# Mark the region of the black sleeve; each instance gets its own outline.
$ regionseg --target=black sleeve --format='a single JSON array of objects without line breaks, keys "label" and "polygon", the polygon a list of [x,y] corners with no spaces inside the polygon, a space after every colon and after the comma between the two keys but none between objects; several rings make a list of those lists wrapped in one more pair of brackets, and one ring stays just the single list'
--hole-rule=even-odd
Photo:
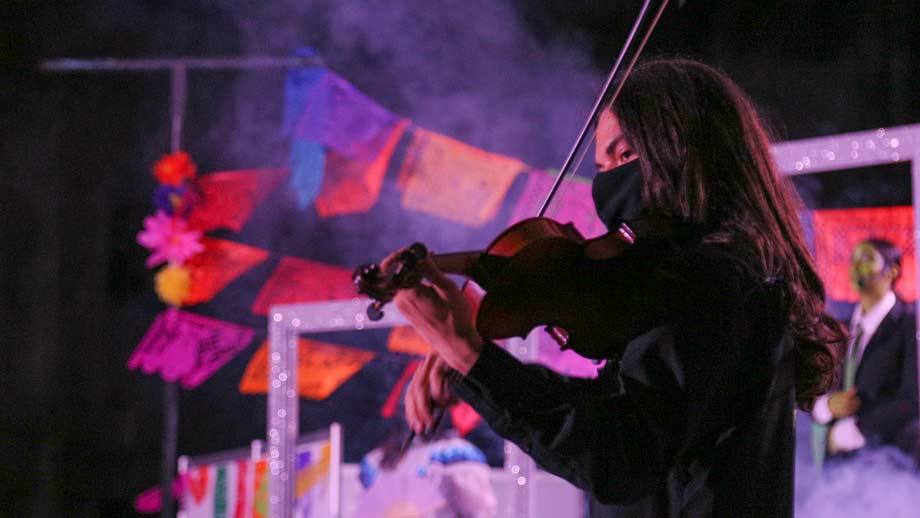
[{"label": "black sleeve", "polygon": [[645,494],[669,463],[682,430],[682,399],[671,367],[651,359],[647,365],[649,378],[641,380],[605,374],[594,380],[565,377],[541,366],[522,363],[496,345],[487,343],[475,365],[456,389],[457,395],[470,403],[498,434],[517,444],[544,469],[564,478],[608,502],[629,502]]}]

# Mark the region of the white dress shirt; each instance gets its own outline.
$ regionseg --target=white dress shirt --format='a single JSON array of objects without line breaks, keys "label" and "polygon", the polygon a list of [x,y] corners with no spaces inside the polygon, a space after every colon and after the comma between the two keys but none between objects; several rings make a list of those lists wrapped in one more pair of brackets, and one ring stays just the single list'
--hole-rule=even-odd
[{"label": "white dress shirt", "polygon": [[[861,306],[857,304],[850,322],[850,335],[854,337],[859,326],[862,330],[859,342],[850,346],[857,347],[855,359],[857,369],[865,352],[866,347],[881,323],[896,303],[896,298],[893,292],[889,291],[880,301],[863,315]],[[856,415],[837,420],[832,426],[829,433],[829,442],[838,451],[852,451],[860,448],[865,445],[865,439],[859,430]],[[828,406],[830,394],[826,394],[817,399],[811,417],[820,424],[827,424],[834,418]]]}]

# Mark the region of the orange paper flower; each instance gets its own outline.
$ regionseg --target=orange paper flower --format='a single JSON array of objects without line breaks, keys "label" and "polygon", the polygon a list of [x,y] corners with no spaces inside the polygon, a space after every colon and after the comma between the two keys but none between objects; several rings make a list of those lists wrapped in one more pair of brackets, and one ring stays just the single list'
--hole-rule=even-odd
[{"label": "orange paper flower", "polygon": [[194,178],[197,170],[197,167],[186,152],[176,152],[162,157],[154,166],[153,170],[155,176],[160,183],[167,185],[178,186],[182,184],[185,180]]}]

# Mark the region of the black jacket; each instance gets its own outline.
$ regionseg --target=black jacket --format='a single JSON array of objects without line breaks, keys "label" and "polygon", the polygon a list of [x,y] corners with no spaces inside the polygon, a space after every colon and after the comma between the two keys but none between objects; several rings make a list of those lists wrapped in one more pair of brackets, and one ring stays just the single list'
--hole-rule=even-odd
[{"label": "black jacket", "polygon": [[664,250],[658,245],[638,248],[610,267],[615,273],[612,279],[641,278],[642,301],[624,293],[608,307],[620,322],[631,311],[643,311],[635,320],[642,321],[654,305],[661,307],[660,319],[626,344],[620,362],[610,362],[595,380],[564,377],[538,365],[524,365],[495,344],[487,344],[478,360],[456,390],[502,436],[516,443],[545,469],[592,493],[600,502],[622,505],[625,516],[676,517],[702,516],[791,517],[793,507],[794,395],[791,341],[786,335],[787,314],[784,285],[762,279],[740,255],[722,246],[701,245]]},{"label": "black jacket", "polygon": [[858,366],[854,383],[861,401],[857,416],[858,427],[869,445],[891,443],[899,430],[918,417],[918,408],[916,318],[912,306],[898,300],[882,321],[866,346],[864,354]]}]

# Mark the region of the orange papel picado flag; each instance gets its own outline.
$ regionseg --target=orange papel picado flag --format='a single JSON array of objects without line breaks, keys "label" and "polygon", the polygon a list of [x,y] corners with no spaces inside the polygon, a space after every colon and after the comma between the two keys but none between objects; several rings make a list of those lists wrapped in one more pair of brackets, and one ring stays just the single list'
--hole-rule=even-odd
[{"label": "orange papel picado flag", "polygon": [[398,326],[393,328],[387,340],[387,349],[393,352],[424,356],[430,352],[431,348],[429,344],[410,326]]},{"label": "orange papel picado flag", "polygon": [[[341,385],[375,357],[374,352],[304,338],[300,338],[298,344],[298,363],[297,378],[298,392],[301,397],[317,400],[325,399]],[[258,394],[267,392],[268,382],[268,345],[265,341],[250,360],[239,386],[240,392],[244,394]]]},{"label": "orange papel picado flag", "polygon": [[496,215],[515,177],[528,166],[516,159],[482,150],[453,139],[422,128],[413,128],[413,138],[407,149],[405,158],[398,176],[398,186],[402,192],[402,205],[408,209],[438,216],[470,226],[481,226]]}]

